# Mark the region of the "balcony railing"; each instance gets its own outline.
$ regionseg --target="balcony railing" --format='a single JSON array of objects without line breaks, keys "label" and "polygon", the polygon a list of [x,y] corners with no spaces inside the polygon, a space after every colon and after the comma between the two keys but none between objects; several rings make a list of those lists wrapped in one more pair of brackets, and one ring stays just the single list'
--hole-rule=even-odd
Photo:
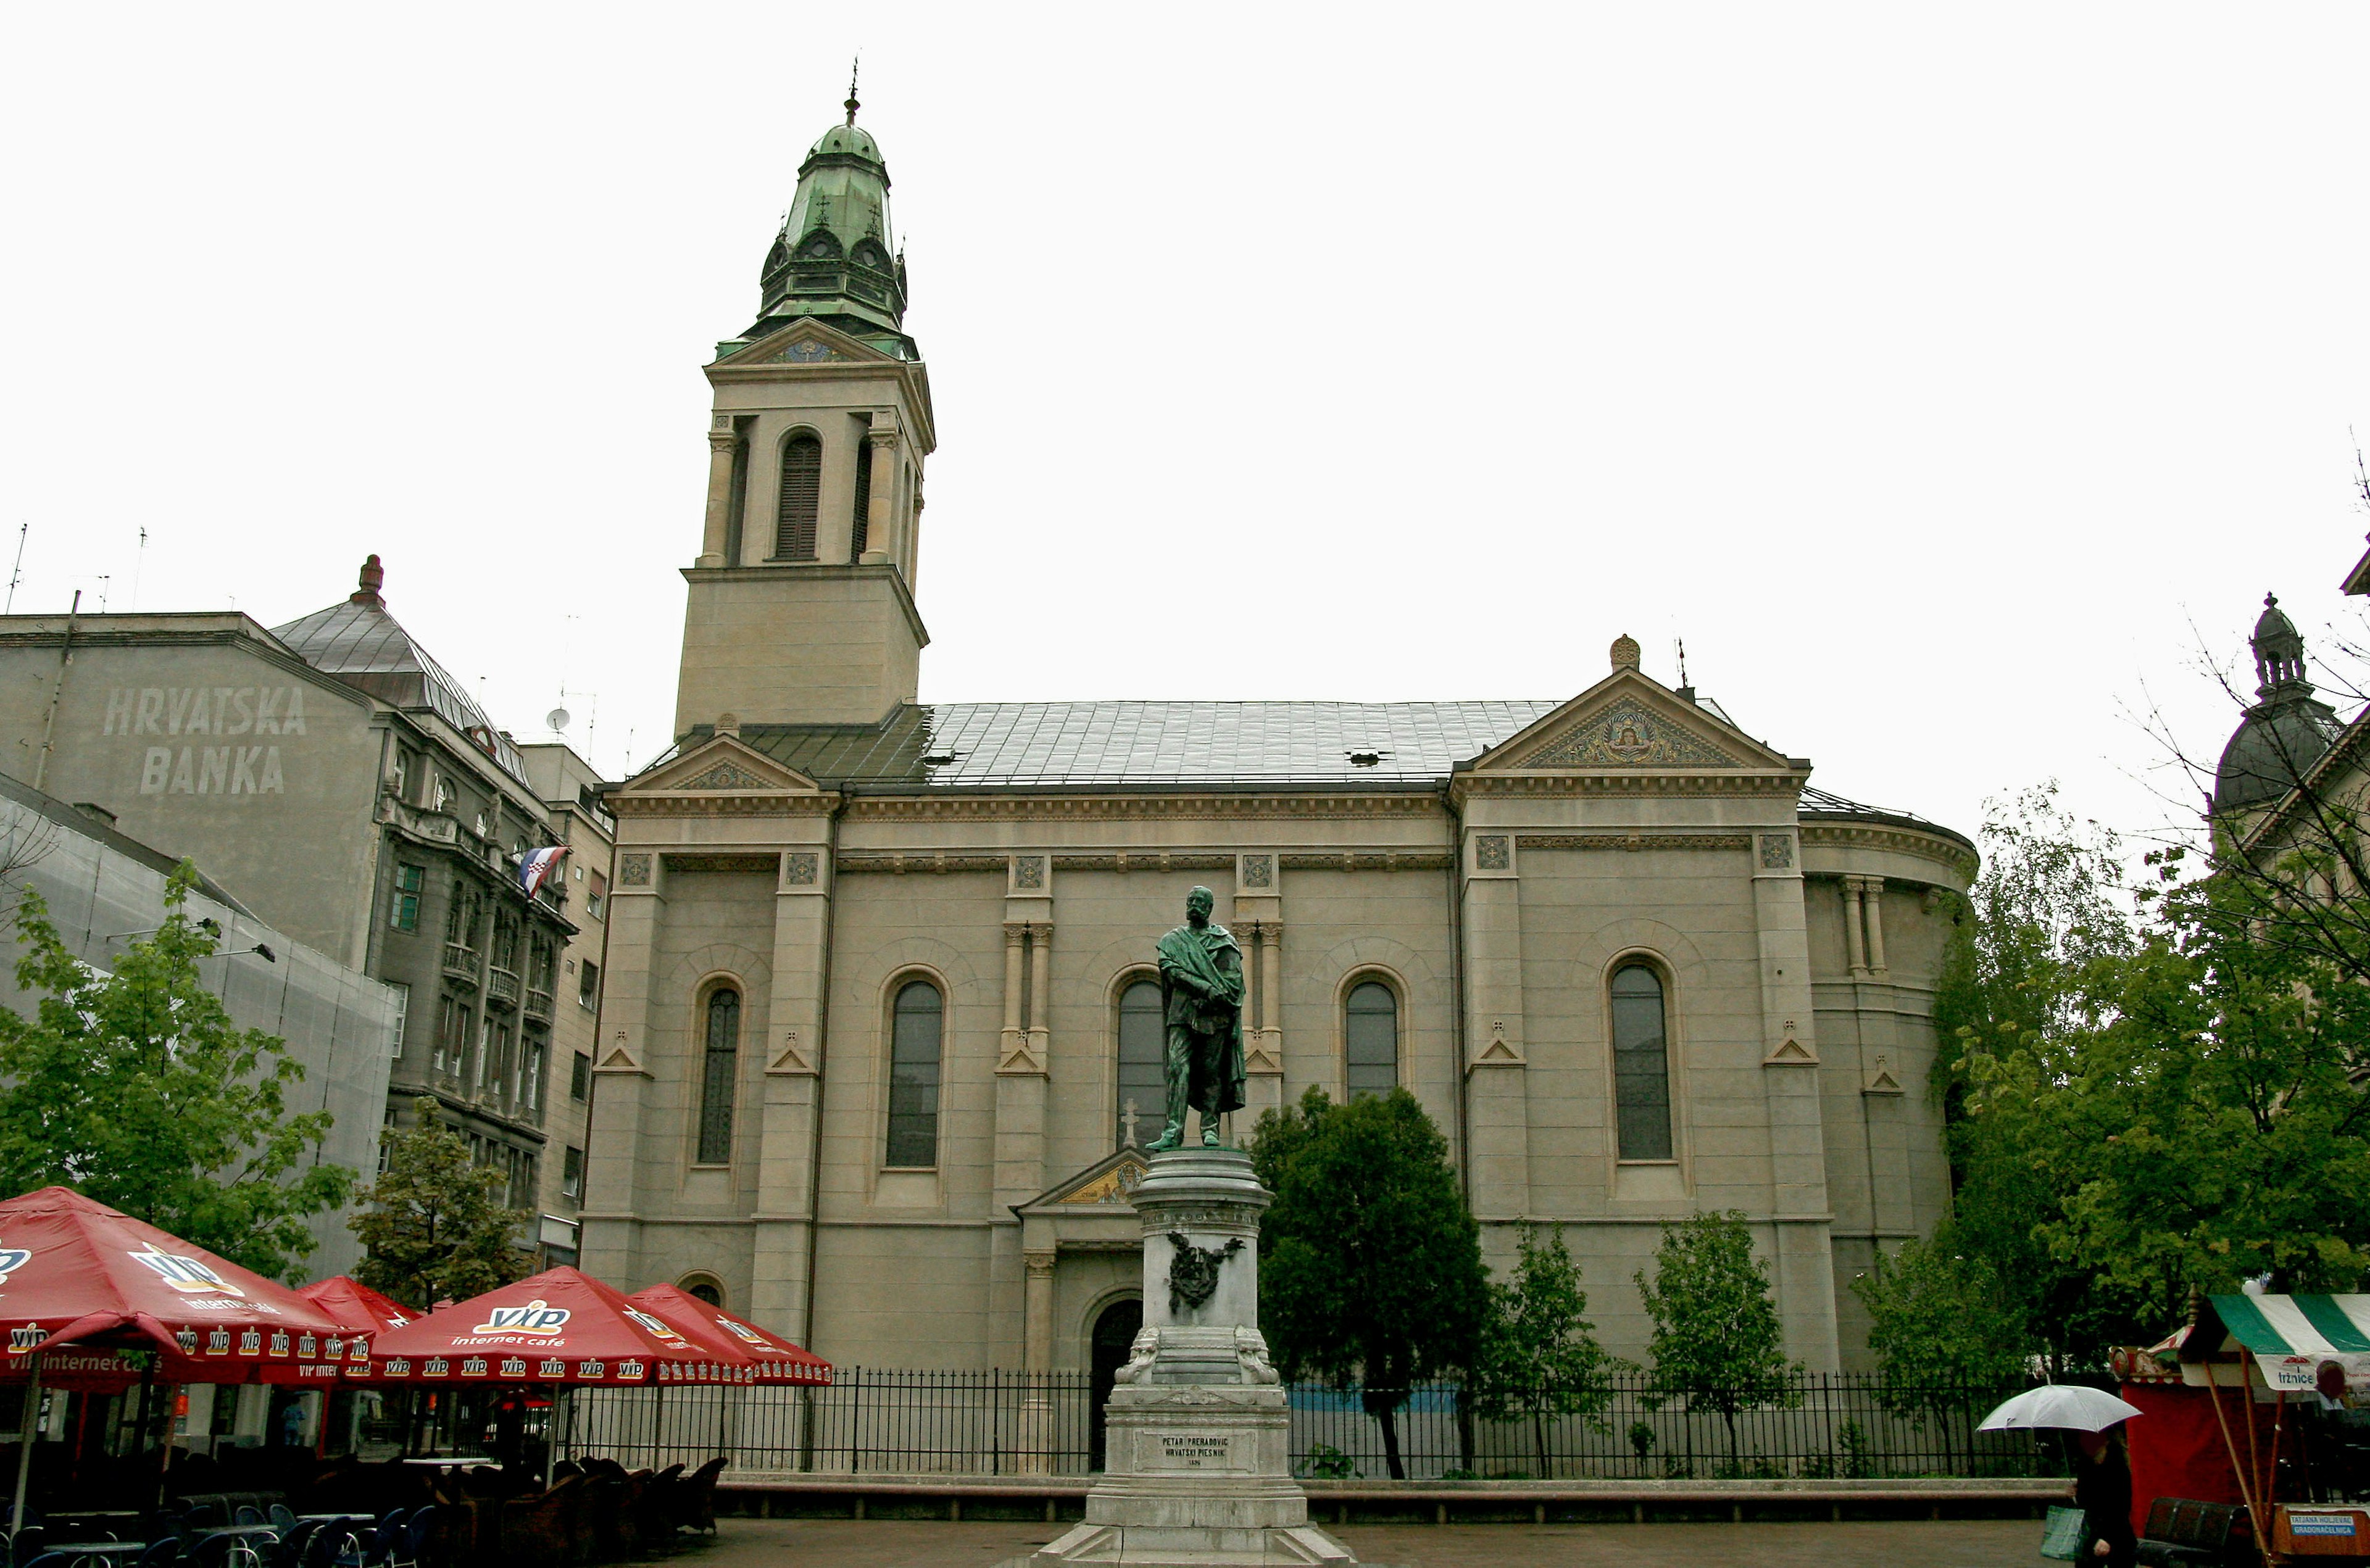
[{"label": "balcony railing", "polygon": [[518,1003],[520,990],[520,978],[515,971],[500,967],[493,967],[489,970],[487,996],[488,1003],[500,1003],[514,1006]]},{"label": "balcony railing", "polygon": [[443,970],[448,977],[472,984],[477,981],[479,964],[478,955],[471,948],[462,944],[449,942],[444,944]]},{"label": "balcony railing", "polygon": [[531,988],[526,992],[525,1011],[529,1017],[549,1022],[553,1012],[553,996],[551,990]]}]

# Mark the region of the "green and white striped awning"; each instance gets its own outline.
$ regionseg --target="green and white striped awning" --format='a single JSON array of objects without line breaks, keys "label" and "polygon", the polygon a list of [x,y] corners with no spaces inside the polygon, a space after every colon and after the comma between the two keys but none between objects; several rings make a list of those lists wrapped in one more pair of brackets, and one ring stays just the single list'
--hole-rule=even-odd
[{"label": "green and white striped awning", "polygon": [[2333,1360],[2343,1368],[2350,1390],[2370,1390],[2370,1295],[2235,1295],[2211,1296],[2182,1351],[2183,1361],[2241,1350],[2252,1356],[2269,1389],[2313,1392],[2321,1365]]}]

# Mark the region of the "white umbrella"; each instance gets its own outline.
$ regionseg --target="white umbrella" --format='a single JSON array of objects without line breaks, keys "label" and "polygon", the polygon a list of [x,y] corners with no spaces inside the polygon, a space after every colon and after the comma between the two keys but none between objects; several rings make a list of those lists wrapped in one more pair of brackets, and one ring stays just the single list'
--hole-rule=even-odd
[{"label": "white umbrella", "polygon": [[1978,1430],[2065,1429],[2095,1432],[2143,1413],[2137,1407],[2112,1394],[2086,1386],[2052,1384],[2030,1391],[2007,1401],[1983,1420]]}]

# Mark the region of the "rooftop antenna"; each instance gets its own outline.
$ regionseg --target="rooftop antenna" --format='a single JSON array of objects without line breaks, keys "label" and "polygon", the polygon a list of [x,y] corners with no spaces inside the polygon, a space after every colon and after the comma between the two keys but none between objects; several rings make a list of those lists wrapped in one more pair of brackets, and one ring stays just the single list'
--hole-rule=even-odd
[{"label": "rooftop antenna", "polygon": [[857,97],[857,78],[860,54],[852,58],[849,95],[844,105],[846,112],[846,124],[850,127],[855,126],[856,117],[860,105]]},{"label": "rooftop antenna", "polygon": [[1674,639],[1680,683],[1683,687],[1689,684],[1686,670],[1685,657],[1683,638]]},{"label": "rooftop antenna", "polygon": [[0,608],[0,613],[13,613],[13,596],[21,579],[21,563],[29,529],[29,521],[20,523],[19,544],[7,589],[5,608]]},{"label": "rooftop antenna", "polygon": [[144,526],[138,530],[138,544],[135,555],[135,569],[131,608],[133,612],[138,611],[140,586],[144,561],[144,552],[148,535]]}]

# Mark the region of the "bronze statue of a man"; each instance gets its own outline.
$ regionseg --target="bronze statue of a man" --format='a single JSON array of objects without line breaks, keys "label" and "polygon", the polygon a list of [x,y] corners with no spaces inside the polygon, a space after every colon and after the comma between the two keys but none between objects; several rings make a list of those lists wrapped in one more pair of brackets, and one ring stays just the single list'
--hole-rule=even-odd
[{"label": "bronze statue of a man", "polygon": [[1181,1145],[1187,1106],[1200,1113],[1202,1145],[1219,1146],[1218,1116],[1244,1106],[1246,1070],[1240,1029],[1244,980],[1241,949],[1228,932],[1210,920],[1215,901],[1208,887],[1195,887],[1187,897],[1187,924],[1169,932],[1156,944],[1166,1028],[1166,1127],[1149,1151],[1171,1150]]}]

